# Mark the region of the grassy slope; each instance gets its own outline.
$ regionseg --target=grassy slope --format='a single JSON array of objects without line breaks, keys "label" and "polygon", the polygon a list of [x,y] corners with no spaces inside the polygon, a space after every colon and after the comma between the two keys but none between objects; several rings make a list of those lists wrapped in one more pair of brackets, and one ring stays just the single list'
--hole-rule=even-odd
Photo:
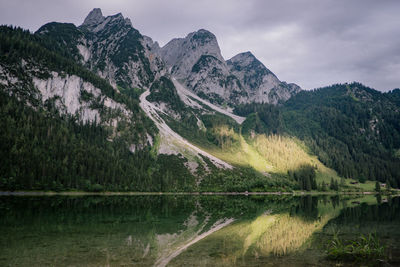
[{"label": "grassy slope", "polygon": [[313,156],[306,152],[307,148],[302,142],[295,138],[276,135],[272,135],[268,136],[264,135],[256,135],[250,142],[257,151],[274,167],[273,171],[282,174],[287,174],[288,170],[297,170],[301,165],[308,164],[316,167],[317,171],[317,182],[320,183],[322,182],[329,183],[332,178],[339,179],[339,177],[335,171],[326,167],[318,160],[316,156]]},{"label": "grassy slope", "polygon": [[[317,168],[316,174],[317,184],[324,182],[328,185],[332,178],[339,181],[340,177],[334,170],[327,167],[319,161],[315,155],[311,155],[306,145],[296,138],[276,135],[260,135],[256,134],[253,138],[246,138],[226,125],[221,125],[211,129],[214,135],[221,136],[228,140],[224,142],[219,146],[213,145],[204,141],[199,143],[199,139],[192,139],[188,136],[183,135],[202,149],[215,156],[235,166],[246,167],[251,167],[261,173],[268,173],[273,175],[286,176],[289,170],[296,170],[301,164],[309,164]],[[346,186],[351,190],[373,191],[375,183],[370,180],[364,184],[351,185],[352,179],[346,179]]]}]

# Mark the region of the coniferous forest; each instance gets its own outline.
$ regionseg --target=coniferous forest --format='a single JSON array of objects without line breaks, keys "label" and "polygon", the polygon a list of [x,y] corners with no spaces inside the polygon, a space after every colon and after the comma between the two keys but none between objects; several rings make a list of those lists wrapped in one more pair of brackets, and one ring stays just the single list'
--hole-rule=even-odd
[{"label": "coniferous forest", "polygon": [[265,104],[248,104],[237,107],[235,111],[238,115],[249,116],[243,127],[243,132],[248,135],[251,130],[261,133],[274,134],[284,134],[297,137],[304,141],[323,163],[337,171],[342,176],[348,178],[354,178],[362,182],[369,180],[377,180],[381,182],[387,182],[397,188],[400,183],[400,160],[399,156],[400,138],[400,121],[398,95],[398,89],[387,93],[381,93],[357,83],[335,85],[310,91],[303,91],[293,97],[283,104],[276,106]]},{"label": "coniferous forest", "polygon": [[[1,181],[0,186],[2,190],[54,190],[58,191],[74,189],[92,191],[155,191],[188,190],[193,183],[192,176],[183,165],[184,161],[178,157],[170,156],[157,157],[148,150],[131,153],[124,142],[116,140],[112,143],[106,138],[110,135],[101,125],[76,123],[73,117],[64,116],[41,109],[35,110],[27,106],[2,92],[0,96],[0,135]],[[166,172],[173,173],[174,182],[166,180]]]},{"label": "coniferous forest", "polygon": [[[148,132],[154,138],[157,134],[157,128],[139,107],[139,96],[143,89],[118,86],[119,94],[108,82],[81,64],[79,53],[65,46],[78,34],[70,24],[63,24],[63,43],[52,36],[33,34],[22,29],[5,26],[0,26],[0,60],[2,68],[6,68],[22,82],[10,91],[4,84],[0,84],[2,91],[0,95],[0,144],[1,148],[0,190],[68,190],[72,189],[95,191],[151,191],[194,190],[195,178],[185,165],[185,157],[160,155],[150,146],[132,153],[126,144],[137,141]],[[397,189],[400,184],[400,142],[399,89],[384,94],[357,83],[336,85],[298,93],[286,102],[277,105],[263,104],[248,104],[235,106],[234,113],[248,118],[240,128],[234,124],[235,131],[247,136],[253,131],[262,134],[276,134],[298,137],[323,164],[337,171],[341,177],[358,179],[361,183],[371,179],[387,183]],[[43,78],[49,77],[52,70],[68,75],[76,75],[100,89],[104,95],[126,106],[133,114],[131,120],[136,122],[130,126],[121,126],[128,133],[110,141],[111,130],[100,122],[84,123],[75,116],[59,113],[53,102],[40,103],[35,96],[36,92],[31,79],[32,75]],[[212,181],[212,177],[223,175],[217,171],[202,182],[206,190],[250,190],[255,187],[266,188],[275,183],[259,176],[251,169],[247,181],[234,182],[241,174],[229,174],[232,179],[229,183]],[[149,100],[168,102],[175,111],[185,113],[184,103],[180,100],[172,83],[167,77],[153,83]],[[305,166],[296,172],[289,173],[281,185],[308,190],[317,190],[313,169]],[[171,122],[176,129],[185,130],[186,117],[191,118],[187,135],[196,138],[205,134],[196,131],[197,121],[196,116],[188,115],[180,122]],[[108,113],[101,103],[93,102],[91,107],[99,109],[102,115]],[[80,98],[88,100],[94,97],[83,91]],[[26,65],[30,65],[31,72],[27,72]]]}]

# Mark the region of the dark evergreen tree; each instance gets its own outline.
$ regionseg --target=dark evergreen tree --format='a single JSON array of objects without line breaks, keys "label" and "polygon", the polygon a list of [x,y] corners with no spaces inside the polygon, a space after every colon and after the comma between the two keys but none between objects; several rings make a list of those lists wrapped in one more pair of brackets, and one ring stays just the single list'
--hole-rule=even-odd
[{"label": "dark evergreen tree", "polygon": [[381,188],[380,183],[379,181],[376,181],[375,186],[375,191],[379,193],[381,192]]}]

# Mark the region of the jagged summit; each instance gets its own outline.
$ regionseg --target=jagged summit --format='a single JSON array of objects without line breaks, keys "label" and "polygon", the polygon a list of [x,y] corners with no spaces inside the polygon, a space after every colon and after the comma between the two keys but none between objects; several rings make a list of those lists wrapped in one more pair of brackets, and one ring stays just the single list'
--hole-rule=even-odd
[{"label": "jagged summit", "polygon": [[269,103],[276,104],[280,101],[285,101],[302,89],[294,84],[288,84],[279,80],[276,75],[272,72],[250,52],[246,52],[240,53],[227,61],[227,64],[231,73],[237,77],[241,82],[242,90],[246,92],[248,97],[246,101],[250,102]]},{"label": "jagged summit", "polygon": [[139,31],[133,27],[129,18],[125,18],[121,13],[114,14],[109,16],[103,16],[102,12],[100,8],[94,8],[87,16],[82,25],[77,27],[73,24],[69,24],[53,22],[42,26],[36,33],[54,38],[70,53],[72,57],[78,60],[92,71],[101,77],[109,81],[112,86],[116,89],[121,88],[146,88],[155,79],[165,74],[165,65],[157,53],[159,46],[149,38],[141,35]]},{"label": "jagged summit", "polygon": [[263,74],[269,74],[275,76],[270,70],[249,51],[246,52],[243,52],[236,55],[227,61],[228,67],[229,65],[232,70],[232,71],[253,70]]},{"label": "jagged summit", "polygon": [[216,36],[212,33],[209,31],[204,29],[200,29],[200,30],[190,33],[187,35],[186,39],[190,39],[196,42],[196,41],[203,44],[208,42],[212,42],[217,40]]},{"label": "jagged summit", "polygon": [[280,101],[285,101],[293,95],[302,90],[296,85],[283,83],[249,51],[238,54],[227,61],[222,57],[216,36],[208,30],[200,29],[200,30],[190,33],[184,38],[177,38],[172,40],[161,48],[161,55],[169,68],[172,75],[183,82],[189,89],[215,103],[226,103],[230,105],[253,102],[268,103],[276,104]]},{"label": "jagged summit", "polygon": [[87,16],[84,21],[82,25],[83,26],[90,26],[98,24],[104,21],[105,19],[105,18],[102,14],[102,12],[100,8],[94,8]]},{"label": "jagged summit", "polygon": [[207,30],[202,28],[203,29],[200,29],[194,32],[188,34],[188,35],[195,34],[201,34],[213,36],[215,37],[215,35],[211,32]]},{"label": "jagged summit", "polygon": [[221,54],[217,39],[209,30],[202,29],[190,33],[184,38],[176,38],[167,43],[160,51],[163,58],[166,63],[171,69],[172,74],[179,79],[185,79],[192,68],[201,57],[201,56],[206,55],[212,56],[222,62],[225,61],[224,60]]},{"label": "jagged summit", "polygon": [[[95,8],[88,14],[83,23],[77,30],[74,38],[66,38],[66,41],[75,40],[70,49],[75,54],[80,53],[86,63],[101,76],[108,79],[114,86],[127,87],[147,87],[155,77],[159,77],[167,73],[183,83],[190,90],[215,103],[233,106],[241,103],[262,102],[275,104],[281,101],[285,101],[301,89],[296,85],[283,83],[249,51],[241,53],[226,61],[223,57],[216,36],[208,30],[202,29],[189,33],[183,38],[174,38],[162,48],[149,37],[141,35],[139,31],[133,28],[131,21],[120,13],[109,16],[103,16],[101,9]],[[57,32],[54,27],[47,27],[42,29],[42,33]],[[140,59],[140,68],[135,62]]]},{"label": "jagged summit", "polygon": [[104,17],[100,8],[94,8],[88,15],[85,19],[83,23],[80,27],[94,32],[98,32],[102,30],[107,26],[105,25],[113,25],[118,24],[120,28],[121,27],[128,26],[128,28],[133,28],[131,21],[129,18],[124,18],[121,12],[110,16]]},{"label": "jagged summit", "polygon": [[227,60],[227,62],[228,64],[241,63],[241,65],[244,63],[250,64],[251,62],[258,61],[258,59],[249,51],[245,52],[243,52],[236,55],[231,58],[232,59]]},{"label": "jagged summit", "polygon": [[235,58],[240,56],[241,57],[251,57],[255,58],[255,57],[251,51],[245,51],[247,52],[242,52],[238,54],[231,58],[231,60]]},{"label": "jagged summit", "polygon": [[245,60],[248,61],[253,61],[258,60],[254,55],[252,52],[248,51],[237,54],[230,59],[226,61],[229,62],[236,62]]},{"label": "jagged summit", "polygon": [[164,47],[168,46],[171,43],[179,41],[190,40],[196,41],[201,40],[208,40],[206,41],[216,40],[216,36],[212,33],[209,31],[205,29],[199,29],[199,30],[192,32],[188,33],[185,38],[174,38],[165,45]]}]

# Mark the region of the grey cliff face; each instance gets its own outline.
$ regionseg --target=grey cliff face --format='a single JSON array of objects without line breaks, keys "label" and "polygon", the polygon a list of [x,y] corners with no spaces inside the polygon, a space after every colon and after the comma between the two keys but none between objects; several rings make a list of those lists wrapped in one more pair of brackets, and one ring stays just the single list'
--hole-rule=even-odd
[{"label": "grey cliff face", "polygon": [[183,81],[186,86],[200,96],[204,98],[219,104],[228,103],[235,103],[240,101],[240,83],[235,77],[231,75],[226,63],[222,56],[217,40],[214,34],[206,30],[202,29],[198,31],[190,33],[184,38],[173,39],[168,44],[161,48],[161,54],[171,74],[179,80]]},{"label": "grey cliff face", "polygon": [[200,56],[200,58],[192,68],[186,80],[186,86],[190,88],[200,96],[219,104],[228,103],[238,103],[243,102],[246,98],[246,96],[242,90],[241,84],[237,77],[231,74],[225,62],[220,60],[213,56],[207,55]]},{"label": "grey cliff face", "polygon": [[269,103],[276,104],[280,101],[285,101],[302,89],[294,84],[289,84],[282,82],[268,69],[250,52],[245,52],[237,55],[227,61],[228,66],[232,74],[236,76],[241,82],[243,89],[247,94],[246,102]]},{"label": "grey cliff face", "polygon": [[99,24],[105,20],[105,18],[102,14],[102,12],[100,8],[94,8],[88,15],[85,19],[82,25],[89,26],[91,26]]},{"label": "grey cliff face", "polygon": [[149,37],[141,35],[132,25],[131,21],[120,13],[112,16],[104,17],[100,9],[95,8],[88,15],[81,26],[77,27],[72,24],[49,23],[41,28],[38,33],[58,36],[60,29],[64,29],[65,34],[74,33],[63,41],[67,47],[76,58],[80,58],[81,63],[102,77],[108,80],[114,88],[149,88],[153,82],[163,76],[172,76],[181,82],[189,89],[204,98],[220,105],[225,104],[232,106],[243,103],[261,102],[276,104],[286,100],[301,90],[297,85],[282,82],[255,57],[249,52],[239,54],[227,61],[223,58],[215,35],[208,31],[203,29],[190,33],[184,38],[177,38],[172,40],[162,48]]},{"label": "grey cliff face", "polygon": [[79,50],[85,60],[85,64],[91,69],[95,71],[102,77],[107,79],[115,87],[119,86],[125,88],[132,87],[147,88],[153,80],[164,74],[166,70],[163,62],[157,52],[156,46],[150,38],[141,35],[137,30],[133,28],[130,19],[124,18],[121,13],[111,16],[103,17],[100,9],[93,9],[79,28],[85,33],[85,37],[81,42]]},{"label": "grey cliff face", "polygon": [[208,55],[213,56],[219,60],[224,62],[215,35],[208,31],[203,29],[199,30],[199,31],[190,33],[184,38],[180,38],[174,39],[161,48],[161,54],[168,67],[171,69],[171,74],[180,79],[185,79],[189,73],[194,64],[199,60],[202,55]]},{"label": "grey cliff face", "polygon": [[173,76],[184,82],[187,87],[202,97],[219,104],[225,103],[231,105],[254,102],[276,104],[281,101],[285,101],[302,89],[296,85],[283,83],[256,58],[249,52],[242,53],[227,61],[224,60],[221,54],[216,37],[211,33],[205,30],[199,30],[199,31],[191,33],[186,37],[171,40],[168,44],[161,48],[161,55]]}]

